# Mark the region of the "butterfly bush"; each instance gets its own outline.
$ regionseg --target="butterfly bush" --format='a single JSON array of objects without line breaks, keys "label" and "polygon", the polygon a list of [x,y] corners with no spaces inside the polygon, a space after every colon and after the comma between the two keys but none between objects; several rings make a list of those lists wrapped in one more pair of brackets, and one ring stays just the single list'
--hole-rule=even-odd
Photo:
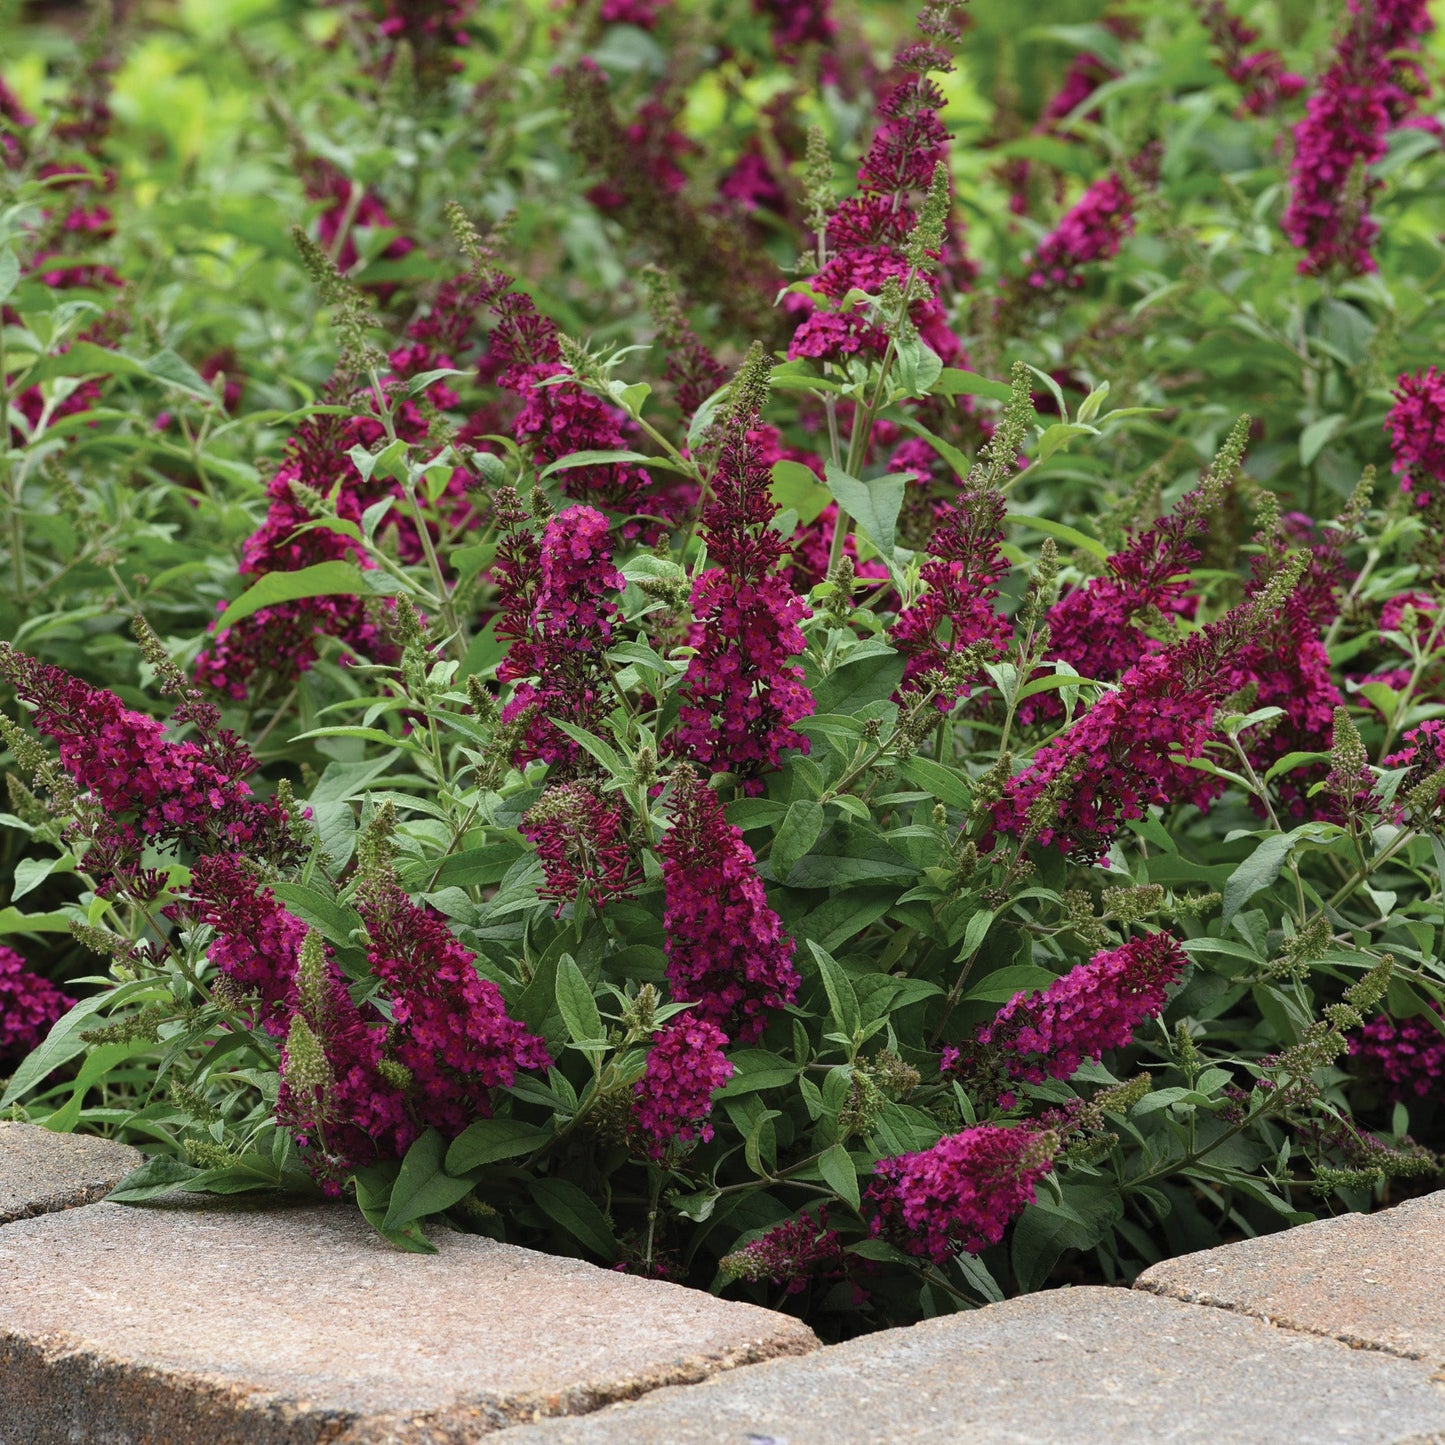
[{"label": "butterfly bush", "polygon": [[[485,0],[345,0],[245,39],[245,91],[227,90],[233,55],[206,60],[217,103],[199,152],[115,41],[0,80],[0,168],[17,202],[0,217],[2,535],[0,678],[10,933],[50,943],[0,952],[0,1113],[132,1139],[151,1155],[117,1197],[266,1188],[349,1198],[392,1245],[425,1252],[440,1223],[794,1311],[834,1338],[1075,1279],[1125,1284],[1188,1238],[1374,1204],[1441,1168],[1438,846],[1445,809],[1440,508],[1445,412],[1429,191],[1440,165],[1420,0],[1338,0],[1300,30],[1259,5],[1197,0],[1186,20],[1148,0],[1036,36],[995,0],[930,0],[911,35],[814,0],[762,0],[717,12],[652,0],[557,5],[520,19]],[[176,16],[166,54],[193,55],[195,17]],[[1401,486],[1376,500],[1371,476],[1388,462]],[[138,655],[115,632],[139,610]]]}]

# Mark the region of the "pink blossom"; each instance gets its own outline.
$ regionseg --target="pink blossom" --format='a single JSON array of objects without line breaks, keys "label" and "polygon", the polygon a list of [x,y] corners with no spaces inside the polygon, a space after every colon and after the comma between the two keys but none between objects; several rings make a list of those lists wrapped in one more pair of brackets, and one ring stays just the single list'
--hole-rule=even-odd
[{"label": "pink blossom", "polygon": [[1007,1223],[1034,1199],[1036,1182],[1051,1170],[1059,1141],[1056,1134],[984,1123],[943,1138],[928,1150],[880,1159],[868,1195],[877,1212],[871,1226],[873,1234],[889,1238],[909,1252],[943,1264],[961,1250],[973,1254],[1001,1240]]},{"label": "pink blossom", "polygon": [[794,943],[767,902],[764,887],[756,872],[755,859],[737,827],[727,822],[716,794],[684,772],[676,778],[671,825],[657,849],[663,863],[667,975],[677,999],[697,1002],[696,1016],[721,1026],[741,1043],[753,1042],[763,1033],[767,1011],[793,1002],[800,981],[793,961]]},{"label": "pink blossom", "polygon": [[560,900],[558,909],[585,894],[589,903],[600,910],[610,901],[627,896],[636,881],[636,869],[627,832],[629,812],[619,793],[602,793],[592,783],[575,780],[548,789],[540,801],[523,816],[519,829],[537,849],[545,880],[540,896]]},{"label": "pink blossom", "polygon": [[0,1068],[9,1068],[38,1046],[50,1028],[76,1002],[52,983],[30,970],[22,956],[7,946],[0,945]]},{"label": "pink blossom", "polygon": [[[1432,1018],[1418,1015],[1400,1019],[1382,1013],[1369,1021],[1350,1041],[1350,1055],[1360,1060],[1365,1071],[1381,1080],[1390,1099],[1407,1103],[1416,1098],[1439,1098],[1445,1074],[1445,1035]],[[1438,1018],[1441,1007],[1432,1001],[1430,1007]]]},{"label": "pink blossom", "polygon": [[1133,195],[1116,171],[1093,183],[1035,250],[1027,283],[1037,290],[1078,289],[1084,285],[1083,266],[1118,255],[1122,243],[1134,230]]},{"label": "pink blossom", "polygon": [[1009,1077],[1038,1083],[1047,1078],[1068,1079],[1086,1059],[1098,1060],[1106,1051],[1127,1046],[1137,1025],[1163,1008],[1168,987],[1177,982],[1190,962],[1175,938],[1165,931],[1135,939],[1117,948],[1100,952],[1034,994],[1017,993],[999,1012],[993,1022],[977,1031],[978,1044],[1002,1052],[1004,1068]]},{"label": "pink blossom", "polygon": [[391,1036],[394,1057],[413,1075],[409,1092],[418,1122],[454,1137],[475,1118],[491,1117],[491,1089],[511,1086],[519,1069],[546,1069],[551,1063],[543,1042],[508,1015],[498,987],[478,974],[474,954],[461,945],[439,915],[414,903],[398,886],[383,883],[358,893],[357,904],[369,936],[368,965],[390,993],[394,1025]]},{"label": "pink blossom", "polygon": [[1414,506],[1422,508],[1429,504],[1439,484],[1445,480],[1445,376],[1433,364],[1413,374],[1401,374],[1396,380],[1395,403],[1386,417],[1385,427],[1390,437],[1394,472],[1402,478],[1401,489],[1411,495]]},{"label": "pink blossom", "polygon": [[730,1079],[735,1069],[722,1055],[729,1040],[718,1026],[704,1019],[685,1015],[655,1035],[642,1078],[635,1084],[630,1134],[650,1159],[662,1161],[674,1146],[707,1141],[713,1137],[712,1125],[707,1122],[713,1093]]}]

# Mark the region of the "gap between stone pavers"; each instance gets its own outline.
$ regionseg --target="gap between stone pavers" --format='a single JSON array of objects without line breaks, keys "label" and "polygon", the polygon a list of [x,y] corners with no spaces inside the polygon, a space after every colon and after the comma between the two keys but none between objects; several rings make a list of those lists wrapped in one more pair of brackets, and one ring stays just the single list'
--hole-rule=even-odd
[{"label": "gap between stone pavers", "polygon": [[1135,1289],[1193,1304],[1256,1317],[1288,1330],[1325,1336],[1355,1348],[1380,1351],[1428,1365],[1445,1382],[1445,1190],[1370,1215],[1347,1214],[1166,1261],[1148,1268],[1135,1282]]},{"label": "gap between stone pavers", "polygon": [[468,1235],[434,1230],[438,1256],[405,1255],[378,1238],[350,1206],[130,1206],[102,1203],[82,1210],[19,1221],[0,1231],[0,1445],[30,1445],[46,1440],[164,1441],[168,1445],[278,1445],[322,1441],[361,1445],[452,1445],[524,1420],[578,1412],[770,1358],[817,1350],[817,1339],[801,1322],[765,1309]]},{"label": "gap between stone pavers", "polygon": [[97,1203],[144,1159],[140,1152],[128,1146],[108,1139],[52,1132],[45,1128],[18,1122],[0,1122],[0,1226],[47,1213]]},{"label": "gap between stone pavers", "polygon": [[1163,1445],[1255,1445],[1264,1441],[1303,1445],[1441,1445],[1445,1440],[1445,1393],[1418,1365],[1380,1353],[1356,1352],[1333,1340],[1276,1329],[1262,1321],[1122,1288],[1083,1287],[1051,1290],[831,1346],[802,1359],[781,1359],[730,1372],[694,1386],[664,1389],[586,1416],[513,1427],[497,1445]]}]

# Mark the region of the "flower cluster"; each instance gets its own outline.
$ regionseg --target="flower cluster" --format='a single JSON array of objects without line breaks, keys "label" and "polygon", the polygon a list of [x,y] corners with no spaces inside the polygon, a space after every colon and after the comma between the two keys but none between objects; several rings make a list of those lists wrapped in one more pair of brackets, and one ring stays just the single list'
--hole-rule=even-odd
[{"label": "flower cluster", "polygon": [[1085,284],[1084,266],[1114,257],[1134,229],[1134,195],[1120,173],[1115,171],[1092,184],[1034,250],[1027,284],[1038,292],[1079,289]]},{"label": "flower cluster", "polygon": [[171,740],[163,723],[128,708],[114,695],[0,643],[0,675],[32,709],[33,726],[58,744],[60,762],[87,803],[91,831],[115,870],[121,859],[138,860],[143,845],[195,848],[203,851],[247,848],[262,856],[280,847],[287,817],[276,802],[258,802],[244,779],[257,767],[254,757],[233,733],[217,728],[215,711],[191,697],[177,711],[177,718],[197,724],[201,742]]},{"label": "flower cluster", "polygon": [[1231,12],[1224,0],[1196,0],[1203,22],[1218,53],[1217,64],[1241,90],[1240,113],[1258,116],[1267,115],[1302,91],[1306,84],[1304,77],[1286,70],[1283,57],[1272,48],[1250,49],[1260,37],[1259,31]]},{"label": "flower cluster", "polygon": [[0,945],[0,1069],[7,1069],[40,1044],[49,1028],[76,1002],[52,983],[30,970],[22,956],[10,947]]},{"label": "flower cluster", "polygon": [[1383,767],[1408,769],[1396,793],[1397,803],[1404,799],[1422,817],[1434,817],[1445,807],[1445,780],[1439,781],[1433,795],[1427,785],[1445,768],[1445,720],[1431,719],[1405,732],[1402,740],[1405,746],[1383,759]]},{"label": "flower cluster", "polygon": [[565,782],[549,788],[521,820],[520,831],[536,846],[546,881],[539,894],[559,901],[559,917],[564,904],[585,894],[589,902],[599,909],[612,900],[626,896],[635,882],[636,870],[627,829],[628,811],[617,794],[605,795],[589,781]]},{"label": "flower cluster", "polygon": [[[352,28],[376,55],[372,66],[379,75],[388,75],[403,47],[408,50],[419,77],[425,81],[438,81],[461,66],[453,52],[469,43],[465,25],[476,6],[476,0],[340,0],[352,10]],[[375,35],[365,35],[363,26],[375,26]]]},{"label": "flower cluster", "polygon": [[307,1166],[326,1192],[337,1193],[348,1171],[380,1159],[400,1158],[420,1131],[401,1086],[407,1077],[385,1059],[387,1026],[378,1018],[368,1019],[352,999],[339,967],[314,933],[303,943],[288,1006],[290,1011],[281,1061],[281,1083],[276,1106],[277,1121],[292,1131]]},{"label": "flower cluster", "polygon": [[1322,274],[1335,269],[1353,276],[1378,269],[1371,251],[1380,227],[1369,213],[1370,201],[1383,184],[1367,170],[1385,156],[1388,130],[1411,117],[1422,86],[1417,66],[1404,62],[1413,79],[1405,85],[1394,52],[1419,49],[1420,37],[1432,27],[1426,0],[1349,0],[1347,19],[1337,42],[1336,56],[1310,97],[1306,115],[1295,127],[1290,200],[1282,222],[1289,241],[1306,253],[1298,265],[1303,274]]},{"label": "flower cluster", "polygon": [[187,901],[168,910],[178,920],[209,925],[215,932],[207,953],[211,963],[246,995],[258,998],[257,1024],[271,1034],[285,1037],[299,951],[307,933],[306,926],[278,902],[271,888],[249,869],[239,855],[219,853],[200,858],[192,868]]},{"label": "flower cluster", "polygon": [[[1397,1019],[1383,1013],[1370,1020],[1350,1041],[1350,1054],[1358,1059],[1367,1072],[1382,1081],[1390,1099],[1407,1103],[1415,1098],[1438,1097],[1445,1077],[1445,1036],[1436,1019],[1419,1016]],[[1438,1019],[1440,1006],[1431,1004]]]},{"label": "flower cluster", "polygon": [[806,640],[798,624],[812,613],[780,571],[787,542],[770,524],[777,510],[770,496],[771,474],[749,433],[746,418],[733,427],[721,450],[713,482],[713,497],[701,519],[712,565],[694,583],[689,644],[693,651],[682,686],[678,750],[713,771],[730,771],[747,782],[748,791],[761,791],[760,773],[777,767],[784,748],[808,751],[810,741],[793,726],[815,708],[801,668],[789,660],[806,649]]},{"label": "flower cluster", "polygon": [[769,905],[751,853],[737,827],[727,822],[717,796],[686,772],[676,778],[671,826],[657,849],[663,863],[667,972],[676,999],[697,1002],[696,1016],[717,1023],[739,1042],[752,1042],[763,1032],[766,1011],[792,1003],[800,981],[793,961],[794,943]]},{"label": "flower cluster", "polygon": [[774,1227],[720,1261],[719,1269],[726,1278],[756,1281],[768,1280],[783,1287],[787,1295],[802,1293],[810,1279],[831,1280],[843,1278],[847,1272],[847,1259],[840,1234],[828,1227],[826,1208],[821,1208],[816,1219],[805,1213]]},{"label": "flower cluster", "polygon": [[1401,489],[1409,495],[1417,508],[1426,508],[1445,480],[1445,375],[1432,365],[1412,374],[1402,374],[1397,378],[1394,404],[1387,416],[1385,426],[1390,438],[1394,472],[1401,477]]},{"label": "flower cluster", "polygon": [[871,1226],[874,1235],[887,1237],[907,1251],[943,1264],[960,1250],[975,1253],[1001,1240],[1007,1223],[1034,1199],[1036,1182],[1051,1171],[1059,1142],[1056,1133],[982,1123],[943,1138],[929,1150],[879,1160],[868,1196],[877,1211]]},{"label": "flower cluster", "polygon": [[1180,979],[1189,961],[1176,939],[1165,931],[1132,940],[1117,948],[1103,951],[1067,972],[1041,992],[1016,994],[977,1035],[979,1045],[998,1052],[1008,1077],[1040,1083],[1046,1078],[1067,1079],[1088,1059],[1098,1060],[1104,1052],[1127,1045],[1139,1023],[1162,1010],[1168,988]]},{"label": "flower cluster", "polygon": [[1220,677],[1223,661],[1241,645],[1237,629],[1216,623],[1165,651],[1145,657],[1127,671],[1116,688],[1099,699],[1084,717],[1041,747],[1024,770],[1010,781],[993,813],[995,826],[1001,831],[1055,845],[1078,862],[1102,859],[1124,819],[1141,817],[1148,806],[1191,802],[1204,808],[1218,792],[1218,780],[1174,760],[1176,752],[1186,760],[1201,757],[1213,732],[1214,709],[1228,689]]},{"label": "flower cluster", "polygon": [[912,198],[932,186],[937,168],[947,160],[948,135],[938,115],[945,98],[926,71],[953,69],[946,51],[935,45],[904,48],[897,61],[905,76],[885,91],[876,105],[880,120],[857,174],[857,194],[841,203],[827,223],[824,238],[830,258],[808,285],[833,306],[827,310],[797,295],[789,298],[790,307],[802,317],[789,348],[789,358],[839,359],[858,353],[881,355],[889,344],[886,332],[858,309],[842,309],[843,299],[856,289],[878,297],[887,286],[902,287],[911,274],[918,297],[909,301],[908,316],[922,338],[946,364],[958,364],[962,345],[947,323],[938,293],[938,278],[930,273],[915,274],[903,248],[918,219]]},{"label": "flower cluster", "polygon": [[674,1146],[711,1140],[714,1131],[708,1121],[713,1093],[727,1082],[735,1070],[722,1054],[729,1039],[715,1023],[685,1015],[655,1035],[642,1078],[635,1084],[629,1133],[637,1146],[650,1158],[661,1162]]},{"label": "flower cluster", "polygon": [[503,722],[518,722],[525,730],[516,754],[519,761],[539,757],[556,764],[574,767],[581,756],[580,747],[556,728],[550,719],[557,716],[586,729],[594,727],[609,704],[610,688],[602,655],[610,645],[617,608],[612,598],[625,584],[612,563],[607,519],[589,506],[575,506],[549,519],[536,553],[518,537],[499,576],[503,589],[503,614],[497,632],[512,643],[498,678],[518,683],[503,713]]},{"label": "flower cluster", "polygon": [[368,965],[390,993],[394,1026],[391,1053],[409,1073],[411,1104],[420,1123],[454,1137],[475,1118],[491,1116],[490,1089],[511,1086],[519,1069],[545,1069],[552,1063],[542,1041],[508,1015],[498,987],[478,974],[474,955],[461,945],[440,916],[416,904],[394,882],[367,880],[356,901],[369,936]]},{"label": "flower cluster", "polygon": [[[998,490],[984,483],[964,482],[954,503],[943,506],[920,575],[929,589],[900,613],[891,633],[894,645],[908,658],[902,687],[918,687],[925,675],[944,670],[951,656],[984,643],[995,658],[1002,655],[1012,629],[997,609],[998,583],[1009,568],[1000,550],[1006,506]],[[950,711],[959,693],[945,687],[935,701],[939,711]]]}]

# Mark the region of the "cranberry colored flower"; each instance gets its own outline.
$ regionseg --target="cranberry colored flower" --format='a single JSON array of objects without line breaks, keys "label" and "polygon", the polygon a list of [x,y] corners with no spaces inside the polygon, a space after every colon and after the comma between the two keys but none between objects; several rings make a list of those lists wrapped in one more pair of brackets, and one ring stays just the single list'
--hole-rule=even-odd
[{"label": "cranberry colored flower", "polygon": [[503,590],[503,615],[497,633],[512,643],[499,671],[499,679],[519,683],[502,714],[504,723],[525,718],[525,735],[515,756],[520,763],[538,756],[551,763],[573,768],[583,755],[580,747],[551,724],[555,717],[591,730],[611,704],[611,685],[601,656],[611,644],[617,607],[613,598],[625,584],[612,563],[607,519],[590,507],[576,505],[548,520],[539,549],[532,549],[516,535],[497,574]]},{"label": "cranberry colored flower", "polygon": [[536,846],[546,879],[540,896],[560,900],[558,910],[584,893],[591,904],[600,910],[611,900],[627,896],[635,881],[636,869],[627,832],[629,813],[618,793],[603,794],[593,783],[575,780],[549,788],[521,820],[520,831]]},{"label": "cranberry colored flower", "polygon": [[416,904],[395,884],[382,882],[360,891],[356,903],[369,935],[368,964],[373,974],[385,982],[393,1005],[392,1056],[412,1074],[409,1092],[418,1122],[455,1137],[474,1119],[491,1116],[491,1089],[511,1086],[520,1069],[545,1069],[552,1063],[541,1040],[508,1015],[499,989],[476,971],[475,955],[462,946],[440,916]]},{"label": "cranberry colored flower", "polygon": [[714,475],[713,496],[702,517],[711,567],[696,579],[692,597],[693,622],[688,639],[693,651],[682,686],[677,750],[713,771],[730,771],[746,781],[747,791],[760,791],[759,774],[778,766],[784,748],[808,752],[809,742],[793,725],[816,710],[801,667],[789,661],[807,647],[799,623],[812,613],[780,571],[787,541],[770,525],[777,509],[770,496],[771,474],[744,425],[739,424],[723,445]]},{"label": "cranberry colored flower", "polygon": [[1307,84],[1303,77],[1285,70],[1283,58],[1274,49],[1249,50],[1260,37],[1257,30],[1230,12],[1224,0],[1196,0],[1202,20],[1218,53],[1216,63],[1241,89],[1240,113],[1260,116],[1269,114],[1281,103],[1296,96]]},{"label": "cranberry colored flower", "polygon": [[1039,291],[1078,289],[1084,285],[1083,266],[1115,256],[1134,229],[1134,197],[1117,171],[1093,183],[1035,250],[1027,284]]},{"label": "cranberry colored flower", "polygon": [[[1445,766],[1445,720],[1431,719],[1405,732],[1402,739],[1404,747],[1383,759],[1383,767],[1393,769],[1404,768],[1408,769],[1396,792],[1397,807],[1407,794],[1418,787]],[[1438,813],[1445,805],[1445,786],[1441,786],[1433,811]]]},{"label": "cranberry colored flower", "polygon": [[1052,1169],[1059,1142],[1057,1134],[983,1123],[942,1139],[928,1150],[879,1160],[868,1196],[877,1211],[871,1227],[874,1235],[887,1237],[909,1252],[943,1264],[961,1250],[974,1254],[1001,1240],[1007,1223],[1034,1199],[1036,1182]]},{"label": "cranberry colored flower", "polygon": [[[900,613],[891,633],[895,647],[908,658],[902,686],[918,688],[925,673],[944,668],[951,656],[980,642],[988,642],[995,657],[1003,655],[1012,628],[997,610],[998,583],[1009,567],[1000,550],[1006,507],[997,490],[965,482],[958,492],[956,502],[943,507],[920,574],[929,590]],[[946,688],[935,701],[939,711],[949,711],[958,697]]]},{"label": "cranberry colored flower", "polygon": [[1003,1067],[1010,1078],[1041,1083],[1045,1078],[1068,1079],[1086,1059],[1098,1060],[1105,1052],[1128,1045],[1138,1024],[1162,1010],[1168,988],[1179,980],[1190,961],[1175,938],[1165,931],[1134,939],[1117,948],[1100,952],[1034,994],[1017,993],[999,1012],[993,1022],[977,1031],[978,1044],[1001,1051]]},{"label": "cranberry colored flower", "polygon": [[[1350,1055],[1360,1060],[1365,1071],[1382,1082],[1389,1099],[1407,1103],[1416,1098],[1438,1098],[1445,1078],[1445,1035],[1432,1019],[1420,1016],[1397,1019],[1382,1013],[1368,1022],[1350,1041]],[[1431,1003],[1431,1008],[1437,1016],[1441,1013],[1440,1005]]]},{"label": "cranberry colored flower", "polygon": [[286,819],[274,802],[256,802],[245,779],[258,764],[234,733],[218,728],[216,710],[192,698],[182,700],[176,718],[196,724],[199,741],[173,741],[160,721],[130,709],[112,694],[0,643],[0,674],[33,709],[33,726],[57,743],[61,763],[80,791],[114,828],[108,835],[113,843],[125,836],[159,846],[183,846],[205,850],[245,847],[259,854],[271,852],[280,843]]},{"label": "cranberry colored flower", "polygon": [[352,999],[339,967],[327,952],[319,980],[299,980],[290,998],[287,1034],[281,1061],[281,1083],[276,1106],[277,1122],[294,1134],[302,1159],[326,1192],[335,1193],[349,1172],[382,1159],[401,1159],[420,1131],[400,1084],[406,1075],[394,1070],[389,1081],[384,1071],[388,1027],[378,1016],[366,1017]]},{"label": "cranberry colored flower", "polygon": [[1401,489],[1411,495],[1415,506],[1422,508],[1429,504],[1440,483],[1445,480],[1445,376],[1432,364],[1413,374],[1402,374],[1397,378],[1394,404],[1387,416],[1385,426],[1390,437],[1394,472],[1402,478]]},{"label": "cranberry colored flower", "polygon": [[1106,854],[1123,820],[1142,816],[1146,807],[1191,802],[1204,808],[1218,792],[1218,780],[1173,760],[1176,753],[1187,759],[1201,757],[1213,733],[1214,708],[1229,689],[1222,675],[1224,663],[1242,645],[1239,616],[1208,627],[1163,652],[1143,658],[1125,673],[1117,689],[1102,696],[1082,718],[1043,745],[1022,772],[1012,779],[994,810],[994,825],[1003,832],[1023,835],[1030,830],[1030,813],[1038,806],[1048,810],[1035,837],[1042,845],[1054,844],[1078,862],[1094,861]]},{"label": "cranberry colored flower", "polygon": [[826,1208],[821,1208],[816,1219],[806,1213],[778,1225],[722,1259],[719,1267],[725,1276],[752,1281],[768,1280],[783,1287],[788,1296],[803,1292],[810,1279],[830,1280],[843,1278],[846,1273],[847,1258],[839,1233],[828,1227]]},{"label": "cranberry colored flower", "polygon": [[[858,289],[876,297],[889,280],[902,285],[911,270],[902,248],[915,223],[914,197],[930,187],[937,165],[947,159],[948,135],[939,115],[944,94],[923,72],[930,68],[952,69],[945,52],[931,47],[915,59],[907,49],[897,58],[904,77],[884,92],[877,105],[879,122],[857,174],[858,193],[842,202],[827,224],[826,239],[831,258],[810,281],[811,288],[834,304],[825,310],[800,295],[789,296],[787,305],[802,318],[789,349],[789,358],[837,359],[859,353],[882,355],[888,338],[859,308],[838,309],[850,292]],[[960,364],[963,346],[946,322],[935,275],[923,275],[931,294],[911,303],[909,315],[924,340],[947,365]],[[970,271],[966,263],[959,262],[960,280]]]},{"label": "cranberry colored flower", "polygon": [[1378,269],[1371,251],[1380,229],[1369,213],[1370,203],[1383,184],[1366,169],[1385,157],[1389,129],[1411,118],[1426,87],[1417,62],[1395,60],[1395,52],[1419,50],[1420,37],[1432,27],[1426,0],[1349,0],[1347,20],[1337,39],[1336,56],[1309,100],[1306,117],[1295,126],[1290,200],[1282,223],[1290,243],[1306,252],[1298,267],[1303,274],[1321,274],[1334,269],[1353,276]]},{"label": "cranberry colored flower", "polygon": [[729,1039],[716,1024],[686,1014],[655,1035],[642,1077],[635,1086],[629,1135],[653,1161],[662,1161],[674,1146],[696,1141],[707,1142],[714,1134],[708,1121],[713,1093],[733,1075],[733,1065],[722,1056]]},{"label": "cranberry colored flower", "polygon": [[260,998],[257,1022],[267,1033],[285,1037],[300,947],[308,928],[277,901],[272,890],[247,868],[239,855],[216,854],[198,859],[191,871],[188,902],[172,912],[183,918],[210,925],[216,932],[207,952],[210,961],[245,993]]},{"label": "cranberry colored flower", "polygon": [[741,1043],[756,1041],[763,1029],[767,1011],[793,1002],[800,981],[793,961],[794,943],[769,905],[751,853],[737,827],[728,823],[716,795],[689,774],[681,772],[676,779],[671,826],[656,850],[663,860],[667,975],[677,1000],[697,1001],[696,1016],[720,1025]]},{"label": "cranberry colored flower", "polygon": [[41,1042],[51,1027],[76,1002],[52,983],[30,970],[22,956],[7,946],[0,945],[0,1069],[8,1070]]}]

